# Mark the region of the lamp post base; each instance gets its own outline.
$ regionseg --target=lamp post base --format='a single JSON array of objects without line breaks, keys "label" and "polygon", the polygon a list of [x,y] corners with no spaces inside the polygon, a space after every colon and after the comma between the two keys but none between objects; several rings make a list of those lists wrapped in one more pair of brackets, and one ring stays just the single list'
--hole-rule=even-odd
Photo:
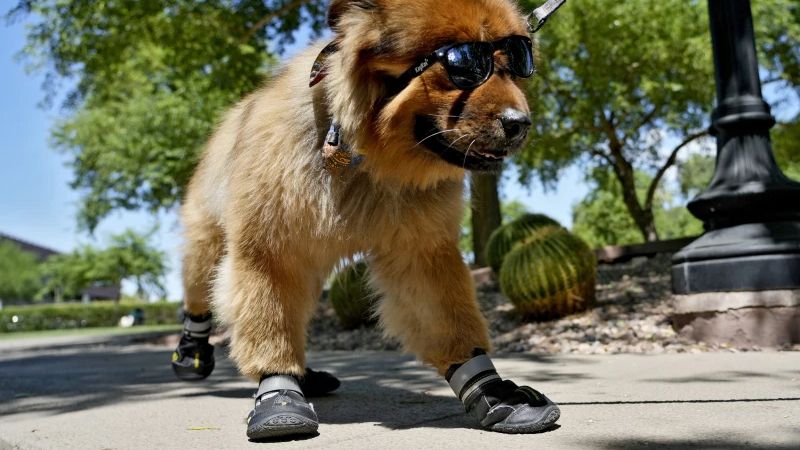
[{"label": "lamp post base", "polygon": [[675,301],[675,313],[672,318],[673,327],[679,335],[698,341],[736,346],[780,347],[800,343],[800,290],[777,290],[773,291],[743,292],[718,292],[676,296]]},{"label": "lamp post base", "polygon": [[673,256],[672,277],[673,292],[679,295],[709,292],[757,291],[800,288],[800,222],[773,222],[765,223],[746,224],[714,230],[708,232]]}]

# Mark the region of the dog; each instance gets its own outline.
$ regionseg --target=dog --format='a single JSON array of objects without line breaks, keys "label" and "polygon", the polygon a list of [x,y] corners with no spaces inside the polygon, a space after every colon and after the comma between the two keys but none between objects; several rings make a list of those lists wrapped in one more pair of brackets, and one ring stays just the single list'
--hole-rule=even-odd
[{"label": "dog", "polygon": [[333,43],[316,45],[287,62],[282,71],[228,112],[210,140],[188,188],[181,215],[185,233],[183,264],[186,322],[180,345],[173,355],[173,368],[182,379],[203,378],[213,370],[213,348],[208,343],[212,314],[231,331],[230,355],[241,373],[259,383],[254,409],[248,418],[247,437],[254,439],[316,434],[319,420],[304,396],[336,389],[339,381],[331,375],[305,368],[306,327],[329,272],[344,258],[359,253],[367,255],[370,283],[382,299],[376,311],[384,331],[444,376],[468,412],[483,429],[511,433],[537,432],[551,427],[561,414],[557,406],[541,393],[500,378],[486,352],[490,346],[487,325],[478,308],[473,282],[457,245],[464,204],[464,178],[469,170],[498,170],[504,158],[524,144],[531,123],[523,84],[533,73],[533,49],[523,16],[511,0],[332,0],[327,20],[334,33]]}]

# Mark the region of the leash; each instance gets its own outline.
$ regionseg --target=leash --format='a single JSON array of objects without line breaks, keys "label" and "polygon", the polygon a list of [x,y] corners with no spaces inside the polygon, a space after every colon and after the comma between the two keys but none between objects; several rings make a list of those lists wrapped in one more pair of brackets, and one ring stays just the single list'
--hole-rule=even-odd
[{"label": "leash", "polygon": [[554,13],[567,1],[565,0],[548,0],[547,2],[534,10],[531,14],[527,16],[528,28],[529,32],[533,34],[543,27],[549,17]]}]

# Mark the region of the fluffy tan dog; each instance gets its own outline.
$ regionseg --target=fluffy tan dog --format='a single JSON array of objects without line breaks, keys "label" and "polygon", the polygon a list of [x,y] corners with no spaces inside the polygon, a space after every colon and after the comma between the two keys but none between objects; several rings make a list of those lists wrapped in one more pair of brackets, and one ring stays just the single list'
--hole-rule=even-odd
[{"label": "fluffy tan dog", "polygon": [[[212,307],[217,318],[231,330],[230,355],[243,374],[257,381],[274,374],[304,377],[306,328],[329,272],[341,260],[358,252],[367,254],[371,283],[382,298],[378,311],[382,328],[442,375],[475,356],[474,349],[489,349],[487,326],[477,306],[473,283],[457,244],[463,208],[465,168],[490,169],[497,167],[504,156],[521,145],[530,124],[526,99],[518,79],[509,70],[508,55],[495,51],[493,73],[483,84],[468,90],[456,88],[443,65],[434,63],[399,88],[395,80],[426,55],[447,44],[478,41],[491,42],[512,35],[527,36],[526,23],[514,4],[507,0],[333,0],[328,17],[338,46],[324,61],[325,80],[309,89],[309,72],[323,45],[317,45],[288,62],[282,72],[230,110],[212,137],[191,182],[182,211],[186,240],[183,270],[186,311],[194,316],[206,316]],[[333,120],[339,123],[343,142],[364,158],[338,175],[326,169],[321,149]]]}]

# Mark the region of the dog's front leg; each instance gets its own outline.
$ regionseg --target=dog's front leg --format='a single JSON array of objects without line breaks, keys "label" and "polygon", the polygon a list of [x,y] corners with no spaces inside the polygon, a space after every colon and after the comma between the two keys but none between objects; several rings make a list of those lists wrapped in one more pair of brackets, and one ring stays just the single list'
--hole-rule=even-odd
[{"label": "dog's front leg", "polygon": [[395,252],[383,253],[373,252],[370,268],[373,283],[383,299],[379,307],[380,320],[387,333],[400,339],[406,349],[414,353],[425,362],[432,364],[443,376],[451,365],[469,360],[474,348],[489,349],[488,328],[477,304],[473,280],[454,241],[431,248],[413,248],[405,247]]},{"label": "dog's front leg", "polygon": [[215,303],[231,329],[230,355],[242,374],[260,382],[255,398],[255,406],[248,418],[247,436],[253,439],[272,438],[280,436],[316,433],[319,421],[312,405],[306,401],[301,385],[305,372],[305,352],[306,326],[320,292],[325,272],[312,264],[308,258],[295,257],[299,252],[287,250],[279,255],[251,243],[228,242],[228,251],[221,264],[215,287]]},{"label": "dog's front leg", "polygon": [[455,243],[451,242],[446,245],[428,247],[417,244],[412,251],[407,246],[396,252],[374,254],[371,264],[373,283],[383,298],[379,308],[381,322],[388,333],[400,338],[406,349],[415,353],[424,361],[433,365],[446,378],[468,413],[486,430],[511,433],[528,433],[541,431],[550,427],[560,416],[560,409],[545,396],[526,386],[520,387],[510,381],[501,379],[485,352],[489,347],[488,330],[477,304],[472,278]]}]

